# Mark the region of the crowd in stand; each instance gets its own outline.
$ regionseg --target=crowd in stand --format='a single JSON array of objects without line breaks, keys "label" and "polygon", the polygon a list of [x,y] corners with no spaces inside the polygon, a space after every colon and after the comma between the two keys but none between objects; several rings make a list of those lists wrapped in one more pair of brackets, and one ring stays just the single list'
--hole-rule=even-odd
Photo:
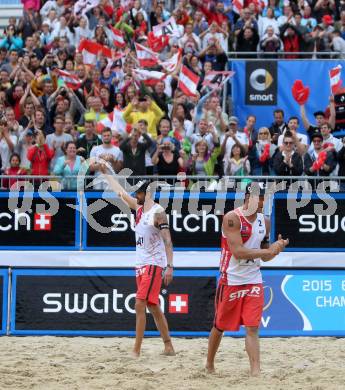
[{"label": "crowd in stand", "polygon": [[[239,118],[223,111],[221,104],[227,67],[227,53],[234,50],[244,52],[260,50],[264,52],[288,51],[290,58],[296,58],[298,52],[333,51],[342,57],[345,52],[345,11],[339,2],[333,0],[268,2],[245,2],[241,11],[237,12],[229,0],[206,3],[199,0],[181,0],[170,6],[163,0],[142,1],[92,0],[88,2],[68,0],[23,0],[24,14],[20,20],[11,19],[0,42],[0,144],[1,168],[3,175],[52,175],[65,177],[77,175],[84,161],[89,161],[87,175],[100,176],[110,165],[115,173],[129,167],[135,176],[150,175],[175,175],[181,172],[196,176],[245,176],[249,175],[314,176],[345,175],[345,144],[332,135],[335,121],[334,100],[330,101],[330,111],[327,115],[320,111],[315,113],[315,125],[310,124],[303,105],[294,117],[285,118],[283,110],[275,109],[266,127],[256,128],[256,116],[249,116],[244,127],[239,127]],[[187,73],[181,76],[183,67],[197,78],[195,92],[183,84]],[[144,67],[149,72],[139,77],[138,72],[143,69],[139,49],[153,63]],[[209,81],[213,71],[223,72],[224,76],[219,83]],[[76,188],[76,180],[65,180],[65,188]],[[2,180],[2,187],[10,187],[15,179]],[[92,7],[77,10],[81,2]],[[308,136],[299,132],[303,126]],[[167,31],[160,28],[166,21]]]}]

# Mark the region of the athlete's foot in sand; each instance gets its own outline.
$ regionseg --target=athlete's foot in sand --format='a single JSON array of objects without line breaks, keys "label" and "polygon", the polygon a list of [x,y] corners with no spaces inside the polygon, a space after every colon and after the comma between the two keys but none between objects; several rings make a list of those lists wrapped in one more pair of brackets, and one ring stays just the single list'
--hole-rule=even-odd
[{"label": "athlete's foot in sand", "polygon": [[166,340],[168,341],[163,341],[164,343],[164,349],[162,353],[162,355],[169,356],[175,356],[176,354],[174,350],[173,346],[170,340]]},{"label": "athlete's foot in sand", "polygon": [[251,377],[259,377],[260,375],[260,369],[251,369],[250,374]]},{"label": "athlete's foot in sand", "polygon": [[213,364],[207,363],[205,367],[205,368],[207,372],[207,373],[212,374],[216,373],[215,372],[215,368]]},{"label": "athlete's foot in sand", "polygon": [[134,349],[133,349],[131,354],[133,358],[134,358],[138,359],[140,356],[140,350],[138,351]]}]

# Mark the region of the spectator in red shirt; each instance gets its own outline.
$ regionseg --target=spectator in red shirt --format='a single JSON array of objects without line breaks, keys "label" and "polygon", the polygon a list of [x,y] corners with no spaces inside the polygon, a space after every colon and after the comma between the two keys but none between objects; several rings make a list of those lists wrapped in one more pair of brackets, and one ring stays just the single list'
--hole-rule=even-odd
[{"label": "spectator in red shirt", "polygon": [[214,22],[215,22],[220,26],[221,26],[223,22],[228,22],[229,20],[227,16],[225,15],[224,10],[224,6],[223,2],[219,1],[217,1],[214,9],[210,9],[210,10],[205,7],[204,6],[202,1],[200,0],[191,0],[190,2],[192,6],[197,6],[200,11],[204,14],[209,25],[210,25]]},{"label": "spectator in red shirt", "polygon": [[45,137],[42,131],[38,131],[38,133],[36,137],[37,143],[33,146],[29,148],[27,156],[29,161],[31,162],[31,175],[40,175],[45,176],[49,175],[49,165],[54,155],[54,150],[49,148],[45,141]]},{"label": "spectator in red shirt", "polygon": [[[27,175],[27,172],[25,168],[20,168],[21,159],[20,158],[19,154],[15,153],[13,153],[10,158],[10,167],[9,167],[5,169],[4,175],[11,176]],[[4,179],[2,184],[4,188],[8,188],[17,189],[19,188],[15,185],[18,183],[18,180],[14,178],[9,178],[11,179]]]}]

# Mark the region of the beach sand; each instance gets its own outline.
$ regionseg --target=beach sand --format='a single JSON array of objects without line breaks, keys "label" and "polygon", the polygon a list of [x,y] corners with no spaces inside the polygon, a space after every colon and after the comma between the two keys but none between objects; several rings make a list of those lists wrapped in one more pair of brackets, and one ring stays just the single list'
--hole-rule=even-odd
[{"label": "beach sand", "polygon": [[345,338],[261,338],[262,374],[260,378],[249,378],[248,362],[243,339],[224,338],[217,357],[215,375],[206,374],[203,367],[207,350],[207,339],[189,339],[175,338],[174,343],[177,354],[174,358],[161,356],[162,342],[157,338],[146,338],[143,345],[142,356],[138,359],[131,358],[130,353],[134,340],[129,338],[43,337],[1,337],[0,389],[40,389],[44,390],[61,389],[73,390],[78,389],[89,390],[107,389],[130,390],[175,389],[206,390],[226,389],[257,390],[302,389],[322,390],[345,389]]}]

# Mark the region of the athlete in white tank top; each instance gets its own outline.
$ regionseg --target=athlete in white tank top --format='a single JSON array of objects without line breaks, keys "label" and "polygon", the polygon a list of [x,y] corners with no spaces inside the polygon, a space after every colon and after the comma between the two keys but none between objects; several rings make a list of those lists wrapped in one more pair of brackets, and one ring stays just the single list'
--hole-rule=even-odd
[{"label": "athlete in white tank top", "polygon": [[137,214],[135,230],[136,240],[136,266],[141,267],[145,265],[156,265],[165,268],[167,263],[167,259],[165,245],[159,227],[155,227],[155,214],[164,212],[164,209],[159,204],[155,204],[145,213],[142,206],[137,210]]}]

